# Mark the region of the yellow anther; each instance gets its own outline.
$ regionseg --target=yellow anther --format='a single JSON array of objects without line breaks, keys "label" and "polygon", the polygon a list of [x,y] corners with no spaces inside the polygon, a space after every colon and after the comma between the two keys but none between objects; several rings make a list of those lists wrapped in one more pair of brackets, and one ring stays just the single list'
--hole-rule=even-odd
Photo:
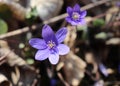
[{"label": "yellow anther", "polygon": [[77,19],[79,19],[80,15],[76,12],[75,11],[72,15],[72,18],[76,20]]},{"label": "yellow anther", "polygon": [[48,41],[48,45],[51,49],[52,48],[55,46],[55,43],[51,41]]}]

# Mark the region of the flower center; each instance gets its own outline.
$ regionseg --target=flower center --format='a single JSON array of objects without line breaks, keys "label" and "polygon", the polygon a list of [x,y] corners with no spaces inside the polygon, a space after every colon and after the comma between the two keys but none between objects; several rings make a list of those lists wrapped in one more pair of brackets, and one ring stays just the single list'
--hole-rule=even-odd
[{"label": "flower center", "polygon": [[74,12],[73,11],[72,18],[76,20],[79,19],[80,15],[78,14],[80,13]]},{"label": "flower center", "polygon": [[53,42],[52,40],[47,42],[49,43],[48,44],[47,43],[48,47],[53,48],[55,46],[55,42]]}]

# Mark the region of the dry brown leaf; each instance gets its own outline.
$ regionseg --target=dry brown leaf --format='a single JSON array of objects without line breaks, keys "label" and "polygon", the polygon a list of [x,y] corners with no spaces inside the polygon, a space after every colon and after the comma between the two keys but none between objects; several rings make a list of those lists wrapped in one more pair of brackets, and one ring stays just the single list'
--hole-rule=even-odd
[{"label": "dry brown leaf", "polygon": [[89,52],[85,54],[85,58],[86,62],[93,65],[93,68],[92,73],[94,73],[98,72],[98,68],[96,60],[93,58],[95,58],[93,54],[94,53]]},{"label": "dry brown leaf", "polygon": [[12,80],[15,85],[17,85],[18,82],[20,78],[20,73],[18,68],[16,66],[15,68],[15,72],[12,72],[11,75]]},{"label": "dry brown leaf", "polygon": [[74,54],[75,48],[75,44],[76,40],[75,42],[77,36],[76,29],[76,27],[74,26],[68,26],[67,28],[68,30],[67,35],[65,39],[64,43],[70,47],[70,51],[67,55],[62,57],[60,62],[57,66],[57,70],[60,70],[62,67],[65,75],[67,75],[63,77],[68,83],[69,84],[73,86],[77,86],[79,85],[81,81],[84,76],[85,68],[87,64],[86,65],[85,60],[84,62],[81,58]]},{"label": "dry brown leaf", "polygon": [[114,45],[119,45],[120,43],[120,38],[112,38],[107,41],[106,42],[107,45],[111,45],[109,44]]},{"label": "dry brown leaf", "polygon": [[120,9],[116,7],[111,7],[107,12],[106,17],[105,15],[105,19],[106,23],[108,23],[113,15],[113,14],[110,13],[116,12]]},{"label": "dry brown leaf", "polygon": [[68,55],[61,58],[61,62],[59,63],[64,62],[64,64],[63,69],[66,76],[64,77],[67,81],[67,82],[73,86],[78,86],[84,76],[84,75],[86,64],[81,58],[77,56],[72,52],[71,51]]},{"label": "dry brown leaf", "polygon": [[75,45],[74,47],[75,44],[75,40],[77,36],[76,31],[76,27],[72,26],[68,26],[67,29],[68,30],[67,35],[64,41],[64,43],[68,45],[73,51],[74,49]]},{"label": "dry brown leaf", "polygon": [[27,63],[20,57],[13,52],[12,52],[11,51],[7,43],[8,42],[6,42],[2,40],[0,40],[0,45],[1,49],[0,47],[0,52],[2,55],[6,55],[9,51],[10,52],[12,53],[9,53],[7,56],[7,61],[10,66],[16,66],[14,65],[20,66],[27,65]]},{"label": "dry brown leaf", "polygon": [[0,75],[0,86],[4,86],[2,85],[7,86],[12,86],[11,82],[9,81],[5,75],[1,74]]}]

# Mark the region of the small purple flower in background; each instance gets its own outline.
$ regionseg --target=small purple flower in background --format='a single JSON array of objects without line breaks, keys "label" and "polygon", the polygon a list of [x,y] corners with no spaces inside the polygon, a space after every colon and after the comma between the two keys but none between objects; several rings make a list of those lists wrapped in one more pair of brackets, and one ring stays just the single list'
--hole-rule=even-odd
[{"label": "small purple flower in background", "polygon": [[120,6],[120,2],[117,2],[116,4],[119,8]]},{"label": "small purple flower in background", "polygon": [[118,71],[120,74],[120,62],[118,65]]},{"label": "small purple flower in background", "polygon": [[93,86],[104,86],[104,81],[102,80],[100,80],[96,82],[95,83]]},{"label": "small purple flower in background", "polygon": [[107,77],[109,75],[107,71],[107,69],[101,62],[99,65],[99,68],[103,75]]},{"label": "small purple flower in background", "polygon": [[82,11],[81,12],[80,7],[77,3],[73,8],[69,7],[67,7],[67,11],[68,15],[66,18],[66,21],[72,25],[85,24],[85,19],[84,18],[87,14],[87,12],[86,11]]},{"label": "small purple flower in background", "polygon": [[56,86],[57,82],[57,80],[53,78],[50,80],[50,86]]},{"label": "small purple flower in background", "polygon": [[44,27],[42,29],[42,35],[43,39],[36,38],[32,38],[29,42],[30,45],[35,48],[38,49],[37,54],[36,52],[35,59],[38,60],[44,60],[48,58],[51,64],[57,64],[59,60],[59,55],[64,55],[68,53],[69,51],[69,47],[63,44],[60,43],[63,42],[65,38],[67,33],[67,29],[64,27],[57,31],[55,35],[54,33],[50,26],[48,25],[44,25]]}]

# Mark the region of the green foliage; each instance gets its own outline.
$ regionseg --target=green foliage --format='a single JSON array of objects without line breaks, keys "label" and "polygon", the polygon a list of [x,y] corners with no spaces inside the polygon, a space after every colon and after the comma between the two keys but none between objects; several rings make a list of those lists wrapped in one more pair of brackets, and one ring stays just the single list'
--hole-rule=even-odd
[{"label": "green foliage", "polygon": [[77,31],[81,31],[82,30],[83,31],[87,29],[87,26],[85,25],[83,26],[79,26],[77,27]]},{"label": "green foliage", "polygon": [[105,25],[105,21],[102,19],[97,19],[93,21],[93,26],[97,27],[101,27]]},{"label": "green foliage", "polygon": [[37,7],[33,8],[32,7],[31,11],[29,11],[26,15],[26,19],[36,18],[38,15],[36,8]]},{"label": "green foliage", "polygon": [[106,39],[107,38],[107,34],[105,32],[101,32],[95,35],[96,40],[97,39]]},{"label": "green foliage", "polygon": [[26,46],[25,45],[24,43],[20,43],[19,46],[20,49],[22,49]]},{"label": "green foliage", "polygon": [[8,27],[5,21],[1,19],[0,20],[0,34],[3,34],[7,32],[8,31]]},{"label": "green foliage", "polygon": [[34,8],[33,8],[28,12],[27,13],[25,17],[27,22],[29,22],[27,23],[31,25],[35,20],[38,16],[38,14],[35,6]]},{"label": "green foliage", "polygon": [[87,26],[85,25],[83,26],[79,26],[77,27],[77,31],[82,31],[81,39],[83,40],[87,40],[88,39],[88,35]]},{"label": "green foliage", "polygon": [[29,64],[34,64],[34,60],[30,58],[29,58],[25,61]]}]

